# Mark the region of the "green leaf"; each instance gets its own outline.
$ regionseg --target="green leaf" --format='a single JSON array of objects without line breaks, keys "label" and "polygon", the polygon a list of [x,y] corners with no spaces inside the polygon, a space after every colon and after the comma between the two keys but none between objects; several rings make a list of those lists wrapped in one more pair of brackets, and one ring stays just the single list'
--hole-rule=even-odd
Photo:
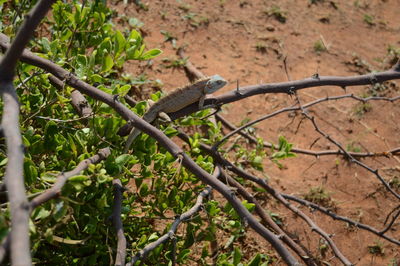
[{"label": "green leaf", "polygon": [[140,44],[142,39],[142,38],[139,32],[135,30],[132,30],[129,36],[129,41],[133,41],[137,43],[138,44]]},{"label": "green leaf", "polygon": [[246,208],[249,212],[251,212],[255,209],[255,205],[254,203],[250,203],[246,200],[245,200],[243,201],[242,202],[242,203]]},{"label": "green leaf", "polygon": [[89,180],[89,177],[85,175],[77,175],[75,176],[74,176],[70,178],[69,179],[70,182],[82,182],[87,180],[88,178]]},{"label": "green leaf", "polygon": [[36,181],[38,176],[38,172],[36,167],[34,163],[31,159],[27,158],[25,158],[24,163],[24,171],[25,181],[30,185]]},{"label": "green leaf", "polygon": [[72,37],[73,32],[71,30],[67,29],[65,29],[62,33],[60,40],[62,41],[66,41],[66,40],[70,39],[71,35]]},{"label": "green leaf", "polygon": [[67,207],[64,203],[64,201],[59,201],[55,206],[55,211],[52,217],[57,221],[59,221],[64,218],[67,212]]},{"label": "green leaf", "polygon": [[50,216],[51,212],[47,210],[43,207],[40,206],[38,207],[34,210],[32,215],[32,219],[38,221],[36,220],[40,220],[46,218]]},{"label": "green leaf", "polygon": [[136,51],[138,47],[137,45],[134,45],[130,47],[126,50],[126,60],[135,60],[139,59],[136,55]]},{"label": "green leaf", "polygon": [[68,133],[68,139],[70,148],[71,146],[72,154],[73,152],[75,159],[77,156],[77,148],[73,139],[73,136],[72,135]]},{"label": "green leaf", "polygon": [[114,51],[115,55],[118,55],[124,50],[126,42],[125,38],[121,32],[117,30],[114,36]]},{"label": "green leaf", "polygon": [[90,77],[93,82],[97,82],[99,83],[103,82],[103,79],[100,75],[96,74],[92,74],[94,75],[90,75],[92,76]]},{"label": "green leaf", "polygon": [[113,58],[112,59],[111,55],[107,54],[103,59],[102,68],[102,72],[107,72],[111,70],[114,65]]},{"label": "green leaf", "polygon": [[103,193],[101,197],[99,197],[101,198],[96,200],[96,204],[98,209],[102,209],[106,207],[109,207],[107,203],[107,194],[105,193]]},{"label": "green leaf", "polygon": [[118,95],[122,96],[121,97],[126,95],[130,90],[131,89],[131,85],[127,84],[125,85],[124,85],[118,88]]},{"label": "green leaf", "polygon": [[151,234],[148,239],[148,242],[151,242],[156,240],[160,237],[158,237],[157,232],[156,234],[155,232]]},{"label": "green leaf", "polygon": [[249,266],[259,266],[261,262],[261,258],[260,254],[256,254],[258,255],[255,255],[248,265]]},{"label": "green leaf", "polygon": [[143,60],[148,60],[153,58],[161,54],[163,52],[159,49],[152,49],[148,51],[143,54],[140,59]]},{"label": "green leaf", "polygon": [[242,255],[239,248],[237,247],[235,247],[233,253],[233,265],[235,265],[235,266],[239,264],[241,260],[242,256]]},{"label": "green leaf", "polygon": [[186,260],[189,255],[190,255],[191,251],[190,249],[185,249],[183,250],[179,253],[177,258],[177,262],[184,262],[185,258]]},{"label": "green leaf", "polygon": [[45,53],[47,53],[51,51],[50,42],[48,39],[49,38],[43,37],[40,42],[43,48]]},{"label": "green leaf", "polygon": [[8,160],[8,158],[4,158],[0,163],[0,166],[3,166],[7,164]]},{"label": "green leaf", "polygon": [[54,121],[50,121],[46,124],[45,128],[44,137],[44,142],[43,142],[45,150],[46,149],[52,151],[56,150],[57,144],[56,137],[59,132],[60,134],[58,127]]},{"label": "green leaf", "polygon": [[40,178],[43,182],[54,183],[55,183],[57,175],[59,174],[59,172],[53,171],[47,171],[49,172],[42,173]]}]

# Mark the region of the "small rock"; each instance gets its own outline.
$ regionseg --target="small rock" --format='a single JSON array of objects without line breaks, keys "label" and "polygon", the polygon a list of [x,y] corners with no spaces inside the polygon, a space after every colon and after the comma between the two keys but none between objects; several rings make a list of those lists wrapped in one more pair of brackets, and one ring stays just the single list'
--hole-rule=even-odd
[{"label": "small rock", "polygon": [[272,25],[268,25],[267,24],[266,29],[271,32],[275,31],[275,27]]}]

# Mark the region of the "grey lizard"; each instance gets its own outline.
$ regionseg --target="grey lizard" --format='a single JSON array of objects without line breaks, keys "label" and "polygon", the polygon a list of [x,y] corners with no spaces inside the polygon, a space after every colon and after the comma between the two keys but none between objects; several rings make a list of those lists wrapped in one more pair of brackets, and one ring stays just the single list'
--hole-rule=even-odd
[{"label": "grey lizard", "polygon": [[[153,105],[150,108],[144,115],[143,118],[146,122],[151,123],[155,120],[160,113],[170,113],[178,111],[183,108],[189,105],[198,101],[199,103],[199,109],[205,109],[212,106],[204,106],[204,101],[207,94],[210,94],[218,90],[227,84],[227,81],[218,75],[213,75],[213,76],[202,79],[195,82],[184,87],[176,89],[161,99]],[[127,153],[131,145],[136,137],[140,134],[140,130],[136,128],[132,128],[124,148],[124,153]]]}]

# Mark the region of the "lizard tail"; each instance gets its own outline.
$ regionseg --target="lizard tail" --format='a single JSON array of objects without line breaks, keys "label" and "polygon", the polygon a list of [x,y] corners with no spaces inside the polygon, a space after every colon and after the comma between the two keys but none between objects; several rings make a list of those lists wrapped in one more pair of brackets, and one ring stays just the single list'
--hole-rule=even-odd
[{"label": "lizard tail", "polygon": [[123,153],[128,153],[129,149],[133,142],[135,138],[139,135],[141,131],[136,128],[134,128],[132,132],[129,136],[125,145]]}]

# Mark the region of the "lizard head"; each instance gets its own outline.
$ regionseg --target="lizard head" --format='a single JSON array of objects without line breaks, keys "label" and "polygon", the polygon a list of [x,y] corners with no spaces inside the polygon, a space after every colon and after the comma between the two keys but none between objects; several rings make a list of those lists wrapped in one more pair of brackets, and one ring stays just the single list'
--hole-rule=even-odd
[{"label": "lizard head", "polygon": [[227,83],[227,81],[220,76],[218,75],[212,75],[207,82],[205,90],[206,93],[209,94],[214,92],[225,86]]}]

